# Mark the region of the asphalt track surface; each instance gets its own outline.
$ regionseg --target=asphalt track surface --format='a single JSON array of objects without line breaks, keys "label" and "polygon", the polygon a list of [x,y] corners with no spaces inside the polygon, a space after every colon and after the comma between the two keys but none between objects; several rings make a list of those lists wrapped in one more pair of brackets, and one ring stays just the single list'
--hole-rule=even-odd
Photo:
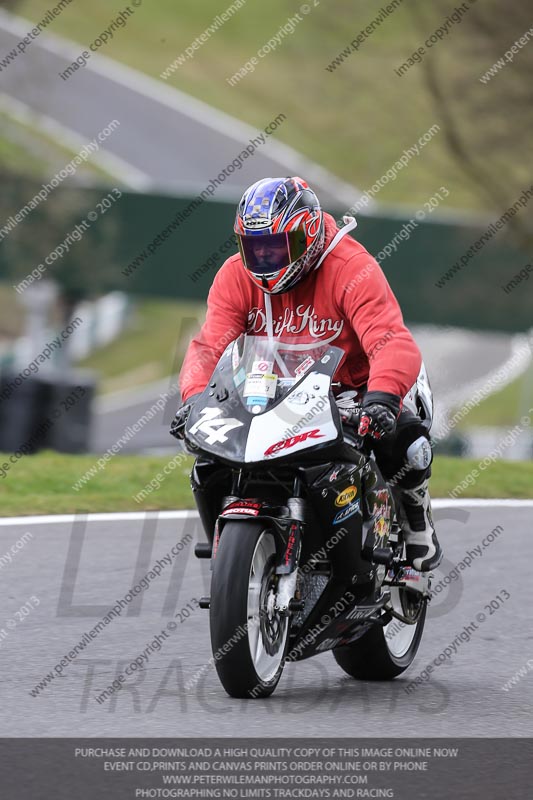
[{"label": "asphalt track surface", "polygon": [[[195,560],[192,540],[175,560],[173,570],[167,566],[130,608],[101,631],[77,659],[36,698],[28,693],[133,584],[137,564],[137,578],[184,537],[198,537],[197,519],[98,521],[43,524],[20,523],[0,525],[0,555],[28,532],[33,536],[0,571],[4,601],[0,622],[2,666],[0,682],[0,736],[301,736],[441,736],[524,737],[533,735],[533,668],[506,692],[501,687],[533,657],[531,562],[533,558],[531,523],[533,504],[479,506],[439,501],[435,515],[447,558],[434,577],[434,587],[499,524],[503,528],[459,577],[433,599],[426,628],[416,660],[404,676],[387,683],[358,682],[344,675],[329,653],[287,667],[271,699],[250,701],[229,699],[210,666],[194,688],[184,686],[211,658],[207,611],[197,609],[181,624],[175,614],[208,590],[208,562]],[[94,698],[171,622],[177,626],[150,659],[145,669],[129,679],[123,689],[100,705]],[[456,654],[434,669],[429,679],[410,692],[405,689],[480,613],[486,615],[468,642],[461,642]],[[40,602],[15,628],[8,627],[16,612],[34,597]],[[493,613],[485,607],[498,595],[511,594]]]}]

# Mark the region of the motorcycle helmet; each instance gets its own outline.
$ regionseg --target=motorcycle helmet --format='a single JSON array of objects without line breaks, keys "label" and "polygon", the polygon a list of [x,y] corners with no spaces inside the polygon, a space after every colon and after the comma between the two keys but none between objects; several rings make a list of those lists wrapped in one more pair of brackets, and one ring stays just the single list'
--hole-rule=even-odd
[{"label": "motorcycle helmet", "polygon": [[238,205],[234,228],[243,264],[251,280],[266,293],[275,294],[287,291],[308,274],[317,264],[324,247],[324,216],[317,197],[305,181],[298,177],[266,178],[258,181],[247,189]]}]

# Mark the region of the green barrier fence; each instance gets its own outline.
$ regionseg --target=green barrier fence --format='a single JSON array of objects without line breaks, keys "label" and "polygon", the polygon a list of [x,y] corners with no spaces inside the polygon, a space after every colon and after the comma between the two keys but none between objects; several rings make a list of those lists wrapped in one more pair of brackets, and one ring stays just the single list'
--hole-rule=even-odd
[{"label": "green barrier fence", "polygon": [[[21,282],[27,275],[56,277],[72,294],[88,294],[117,289],[135,294],[188,299],[204,299],[218,267],[237,249],[231,235],[236,204],[216,201],[198,203],[194,198],[139,194],[103,189],[56,188],[30,210],[30,201],[42,187],[28,180],[4,181],[0,210],[0,278],[25,289]],[[361,215],[355,235],[379,260],[409,322],[464,326],[469,328],[514,331],[529,329],[532,324],[532,312],[529,256],[509,243],[507,230],[481,225],[461,225],[439,219],[437,210],[422,220],[393,216]],[[447,281],[442,276],[455,265],[462,268]],[[339,218],[344,209],[326,209]]]}]

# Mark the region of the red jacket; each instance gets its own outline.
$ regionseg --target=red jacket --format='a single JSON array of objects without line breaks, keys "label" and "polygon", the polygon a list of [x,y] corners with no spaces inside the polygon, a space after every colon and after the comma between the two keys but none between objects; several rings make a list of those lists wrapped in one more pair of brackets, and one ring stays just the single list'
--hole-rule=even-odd
[{"label": "red jacket", "polygon": [[[368,383],[368,391],[384,391],[403,397],[415,382],[421,365],[420,351],[404,323],[399,305],[379,265],[360,243],[347,234],[318,267],[288,292],[271,295],[274,334],[301,335],[303,341],[313,340],[320,344],[327,342],[345,349],[346,355],[339,365],[335,378],[343,384],[343,388],[355,388]],[[191,341],[180,375],[180,387],[183,400],[204,389],[220,356],[227,344],[243,332],[266,335],[265,302],[263,291],[248,278],[239,253],[226,260],[218,272],[209,293],[206,320],[199,334]],[[325,214],[326,247],[338,230],[332,215]]]}]

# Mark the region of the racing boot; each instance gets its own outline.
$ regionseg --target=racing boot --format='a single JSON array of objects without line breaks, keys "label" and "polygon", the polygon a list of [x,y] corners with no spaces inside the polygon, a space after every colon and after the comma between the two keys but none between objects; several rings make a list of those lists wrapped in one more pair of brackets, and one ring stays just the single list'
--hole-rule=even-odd
[{"label": "racing boot", "polygon": [[437,538],[432,518],[430,498],[428,488],[428,481],[427,479],[413,489],[401,489],[402,528],[406,545],[406,558],[416,571],[426,572],[436,568],[442,559],[443,553]]}]

